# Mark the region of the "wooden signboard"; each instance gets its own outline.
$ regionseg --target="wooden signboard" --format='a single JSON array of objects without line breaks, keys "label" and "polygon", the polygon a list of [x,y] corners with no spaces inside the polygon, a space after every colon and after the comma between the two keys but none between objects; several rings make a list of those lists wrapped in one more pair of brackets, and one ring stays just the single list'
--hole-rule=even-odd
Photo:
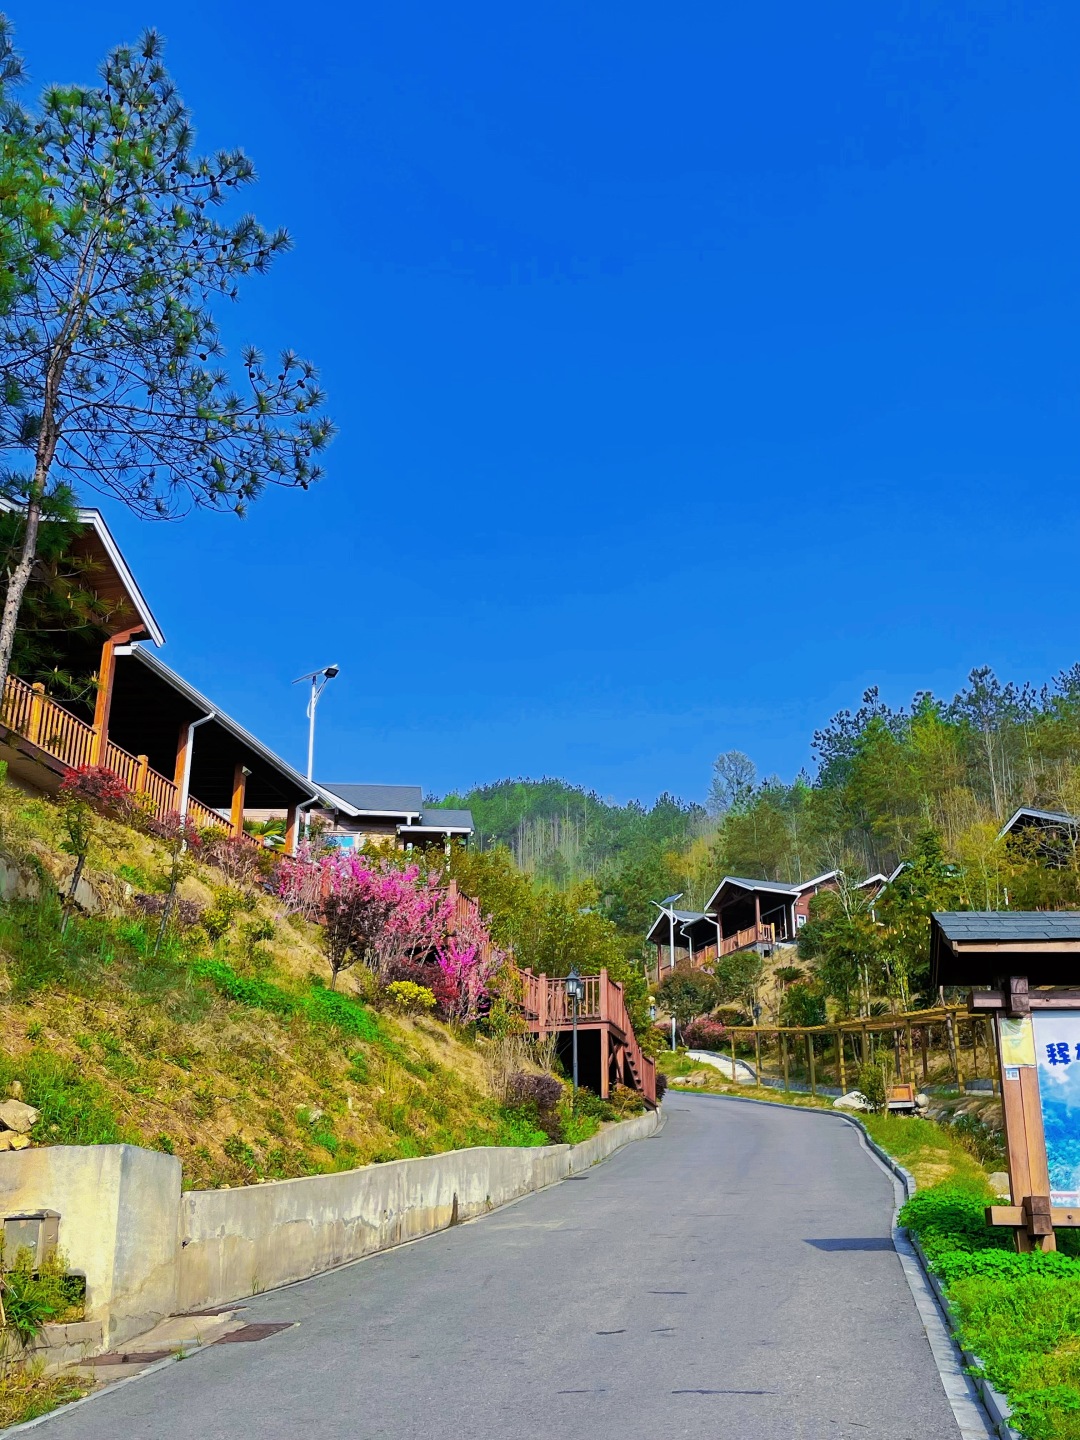
[{"label": "wooden signboard", "polygon": [[992,1017],[998,1057],[1012,1204],[987,1207],[987,1223],[1014,1229],[1018,1251],[1056,1250],[1055,1229],[1080,1226],[1080,989],[1061,981],[1080,975],[1080,912],[959,912],[932,916],[932,977],[934,984],[988,985],[988,989],[971,989],[970,1011]]}]

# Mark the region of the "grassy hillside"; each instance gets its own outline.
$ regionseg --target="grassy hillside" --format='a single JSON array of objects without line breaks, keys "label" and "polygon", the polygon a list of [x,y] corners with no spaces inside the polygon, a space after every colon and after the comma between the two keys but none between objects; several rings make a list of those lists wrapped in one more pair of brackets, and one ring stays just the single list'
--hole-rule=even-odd
[{"label": "grassy hillside", "polygon": [[155,956],[159,919],[151,912],[168,884],[170,858],[161,842],[128,826],[96,816],[85,874],[102,907],[98,913],[74,915],[63,934],[60,900],[75,862],[61,850],[65,832],[59,807],[0,785],[0,858],[22,891],[37,889],[39,898],[14,898],[0,907],[0,1094],[14,1091],[43,1112],[32,1136],[37,1143],[135,1142],[180,1156],[187,1186],[206,1187],[311,1173],[476,1144],[537,1143],[547,1139],[525,1112],[501,1105],[498,1070],[507,1068],[507,1046],[517,1047],[517,1063],[529,1065],[520,1041],[496,1039],[378,1008],[360,970],[343,975],[340,992],[330,993],[315,926],[284,914],[272,896],[198,863],[180,885],[186,926],[171,926]]}]

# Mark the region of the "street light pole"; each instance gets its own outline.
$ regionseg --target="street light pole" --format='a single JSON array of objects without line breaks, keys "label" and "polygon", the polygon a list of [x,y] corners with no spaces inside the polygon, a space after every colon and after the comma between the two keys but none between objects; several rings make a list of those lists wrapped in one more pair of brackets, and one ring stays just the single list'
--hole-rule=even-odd
[{"label": "street light pole", "polygon": [[306,776],[309,782],[313,782],[315,725],[316,709],[318,701],[327,683],[339,674],[340,667],[335,664],[299,677],[294,683],[310,681],[311,691],[306,713],[309,723],[307,766]]},{"label": "street light pole", "polygon": [[572,1086],[575,1104],[578,1087],[578,1022],[579,1004],[585,988],[576,968],[572,968],[567,977],[566,986],[567,997],[572,1003]]}]

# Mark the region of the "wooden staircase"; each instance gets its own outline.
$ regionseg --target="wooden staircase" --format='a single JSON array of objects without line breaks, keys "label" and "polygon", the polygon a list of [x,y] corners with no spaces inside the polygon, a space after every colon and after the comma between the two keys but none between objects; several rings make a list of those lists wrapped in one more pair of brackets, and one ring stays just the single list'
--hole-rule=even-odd
[{"label": "wooden staircase", "polygon": [[[580,1003],[577,1018],[579,1031],[599,1031],[601,1052],[601,1095],[607,1099],[613,1069],[617,1081],[638,1090],[650,1106],[656,1106],[656,1063],[641,1051],[626,1005],[623,985],[610,979],[605,968],[596,975],[583,976],[584,997]],[[542,1038],[551,1033],[570,1031],[573,1026],[573,1008],[567,997],[565,977],[537,975],[526,969],[518,972],[521,980],[523,1013],[532,1032]]]}]

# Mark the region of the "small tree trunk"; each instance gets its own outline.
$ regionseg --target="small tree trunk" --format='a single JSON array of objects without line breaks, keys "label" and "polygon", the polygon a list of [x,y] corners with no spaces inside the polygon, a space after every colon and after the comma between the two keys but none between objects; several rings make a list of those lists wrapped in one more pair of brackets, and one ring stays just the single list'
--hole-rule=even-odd
[{"label": "small tree trunk", "polygon": [[7,578],[7,587],[0,624],[0,694],[7,679],[22,600],[35,562],[42,507],[42,493],[36,482],[26,509],[24,538],[19,560]]},{"label": "small tree trunk", "polygon": [[85,864],[85,854],[77,857],[75,867],[63,905],[63,917],[60,935],[64,935],[70,918],[71,908]]},{"label": "small tree trunk", "polygon": [[173,866],[170,887],[163,910],[153,952],[155,958],[160,950],[174,906],[180,873],[179,857],[175,857]]}]

